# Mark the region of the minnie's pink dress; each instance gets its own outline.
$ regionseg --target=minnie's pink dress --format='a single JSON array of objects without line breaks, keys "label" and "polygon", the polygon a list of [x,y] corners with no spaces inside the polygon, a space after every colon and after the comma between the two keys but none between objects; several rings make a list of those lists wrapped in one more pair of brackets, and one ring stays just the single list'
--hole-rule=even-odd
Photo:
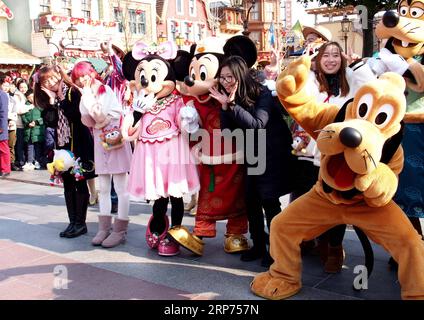
[{"label": "minnie's pink dress", "polygon": [[193,157],[190,152],[188,134],[180,129],[180,111],[184,104],[181,96],[172,94],[156,102],[152,109],[144,114],[141,119],[139,135],[137,141],[132,160],[129,178],[128,190],[131,195],[149,200],[155,200],[165,196],[181,197],[185,194],[192,194],[198,191],[200,186],[197,169]]}]

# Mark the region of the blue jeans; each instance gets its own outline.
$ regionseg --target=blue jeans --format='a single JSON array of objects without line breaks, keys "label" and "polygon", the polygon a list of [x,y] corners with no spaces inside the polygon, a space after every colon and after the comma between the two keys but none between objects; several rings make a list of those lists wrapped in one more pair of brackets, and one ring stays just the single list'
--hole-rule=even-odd
[{"label": "blue jeans", "polygon": [[34,160],[38,162],[41,166],[44,166],[46,161],[45,162],[45,158],[43,154],[44,148],[44,143],[42,142],[34,142],[30,141],[28,141],[27,150],[28,154],[27,158],[27,162],[32,163],[34,162]]}]

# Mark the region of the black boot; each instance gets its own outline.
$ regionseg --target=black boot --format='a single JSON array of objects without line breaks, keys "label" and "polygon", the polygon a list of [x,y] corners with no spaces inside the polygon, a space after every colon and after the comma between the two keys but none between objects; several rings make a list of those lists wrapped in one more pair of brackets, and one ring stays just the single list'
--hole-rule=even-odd
[{"label": "black boot", "polygon": [[264,257],[265,253],[266,253],[266,249],[265,245],[254,245],[253,247],[246,251],[241,254],[240,260],[247,262],[250,261],[256,260]]},{"label": "black boot", "polygon": [[68,215],[69,221],[70,222],[67,227],[64,231],[60,232],[60,237],[66,237],[66,234],[70,232],[74,227],[76,217],[75,210],[75,203],[74,194],[73,192],[65,191],[64,194],[67,211]]},{"label": "black boot", "polygon": [[69,232],[65,234],[65,237],[70,238],[74,238],[87,233],[87,227],[85,222],[86,220],[87,211],[89,199],[89,193],[81,193],[77,192],[76,195],[76,217],[74,226]]},{"label": "black boot", "polygon": [[392,258],[394,257],[390,257],[389,261],[388,262],[390,269],[396,271],[398,270],[398,263]]},{"label": "black boot", "polygon": [[263,257],[261,262],[261,266],[268,268],[272,265],[274,261],[272,257],[271,257],[269,252],[267,251],[266,251]]}]

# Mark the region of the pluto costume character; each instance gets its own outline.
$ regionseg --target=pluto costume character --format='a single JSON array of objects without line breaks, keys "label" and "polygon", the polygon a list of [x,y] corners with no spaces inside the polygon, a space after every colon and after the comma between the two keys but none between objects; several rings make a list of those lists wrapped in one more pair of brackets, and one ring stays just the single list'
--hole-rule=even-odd
[{"label": "pluto costume character", "polygon": [[353,101],[346,107],[345,122],[334,122],[339,111],[337,107],[326,104],[319,104],[304,89],[311,63],[310,57],[303,57],[291,63],[279,77],[277,83],[277,90],[280,100],[290,114],[317,142],[322,155],[319,179],[313,189],[292,203],[272,221],[270,237],[270,252],[275,262],[267,272],[257,275],[251,285],[252,291],[259,296],[271,299],[284,299],[296,294],[301,288],[301,268],[300,243],[304,240],[310,240],[334,226],[341,224],[351,224],[359,227],[375,242],[383,246],[399,264],[398,276],[403,299],[424,299],[424,243],[400,208],[391,200],[397,188],[397,176],[403,167],[403,151],[400,146],[386,160],[384,146],[399,132],[406,105],[404,95],[405,81],[395,73],[384,73],[380,78],[364,85],[358,90]]}]

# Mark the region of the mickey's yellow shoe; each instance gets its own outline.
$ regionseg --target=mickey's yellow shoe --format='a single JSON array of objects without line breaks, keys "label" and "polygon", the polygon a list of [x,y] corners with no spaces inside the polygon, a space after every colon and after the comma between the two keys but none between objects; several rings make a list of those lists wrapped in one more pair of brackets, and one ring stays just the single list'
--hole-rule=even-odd
[{"label": "mickey's yellow shoe", "polygon": [[248,241],[244,235],[240,235],[228,234],[226,236],[225,234],[224,247],[224,251],[228,253],[235,253],[245,251],[249,249]]}]

